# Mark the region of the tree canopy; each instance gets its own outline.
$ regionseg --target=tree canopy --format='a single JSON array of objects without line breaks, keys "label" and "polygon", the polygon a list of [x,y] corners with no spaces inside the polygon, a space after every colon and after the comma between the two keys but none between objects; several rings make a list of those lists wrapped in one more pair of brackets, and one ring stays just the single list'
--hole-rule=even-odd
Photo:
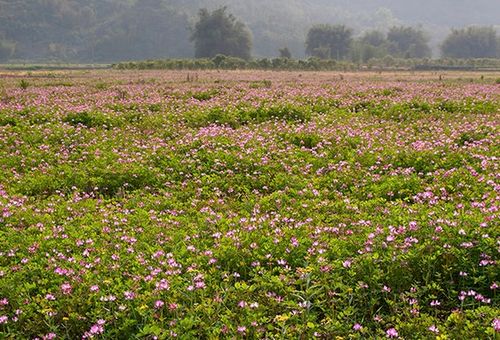
[{"label": "tree canopy", "polygon": [[355,61],[366,63],[373,58],[382,58],[390,54],[388,50],[389,44],[386,35],[382,32],[377,30],[374,30],[366,32],[361,36],[355,40],[351,49],[351,59]]},{"label": "tree canopy", "polygon": [[221,7],[211,12],[206,9],[200,9],[198,16],[198,20],[195,25],[192,32],[191,39],[194,43],[195,47],[195,57],[200,58],[206,57],[211,58],[219,54],[247,59],[251,58],[252,39],[251,34],[244,24],[236,19],[232,14],[228,13],[226,7]]},{"label": "tree canopy", "polygon": [[413,27],[395,26],[390,29],[387,35],[387,39],[389,43],[389,50],[393,56],[406,58],[423,58],[431,56],[431,50],[428,44],[428,38],[422,30]]},{"label": "tree canopy", "polygon": [[461,29],[455,29],[450,33],[441,46],[443,56],[455,58],[493,58],[500,56],[499,53],[500,44],[497,37],[496,31],[491,27],[479,27],[474,26]]},{"label": "tree canopy", "polygon": [[306,42],[306,54],[324,59],[343,59],[348,55],[352,40],[352,30],[343,25],[315,25],[308,31]]}]

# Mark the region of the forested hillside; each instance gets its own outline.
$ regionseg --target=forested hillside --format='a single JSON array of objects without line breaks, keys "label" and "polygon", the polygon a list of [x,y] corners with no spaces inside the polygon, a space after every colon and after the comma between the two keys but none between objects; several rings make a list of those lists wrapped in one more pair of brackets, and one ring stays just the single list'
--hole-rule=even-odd
[{"label": "forested hillside", "polygon": [[383,30],[398,24],[416,25],[420,24],[428,31],[435,48],[452,27],[460,27],[472,24],[492,25],[499,24],[500,2],[493,0],[444,0],[432,1],[370,0],[256,0],[252,1],[236,0],[145,0],[138,1],[103,0],[0,0],[0,61],[13,60],[114,61],[138,59],[193,56],[193,46],[189,39],[192,24],[199,9],[205,7],[213,9],[224,5],[250,28],[254,39],[253,55],[258,56],[277,56],[279,48],[287,46],[295,57],[303,57],[305,37],[309,28],[318,23],[345,24],[354,29],[355,35],[372,28]]},{"label": "forested hillside", "polygon": [[189,40],[188,16],[181,11],[169,7],[165,1],[157,0],[141,0],[136,3],[113,0],[22,0],[14,1],[0,1],[0,37],[3,42],[3,59],[51,60],[92,61],[106,61],[150,58],[191,56],[192,50]]}]

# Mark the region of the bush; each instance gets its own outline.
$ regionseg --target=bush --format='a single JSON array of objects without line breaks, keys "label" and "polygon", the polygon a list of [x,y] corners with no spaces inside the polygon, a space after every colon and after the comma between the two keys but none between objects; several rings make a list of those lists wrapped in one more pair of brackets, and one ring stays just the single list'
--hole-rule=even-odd
[{"label": "bush", "polygon": [[112,128],[116,120],[111,119],[109,116],[101,112],[97,111],[87,112],[89,111],[83,111],[81,112],[69,113],[61,120],[74,126],[82,125],[90,128],[97,127]]},{"label": "bush", "polygon": [[22,90],[26,90],[30,85],[30,84],[27,80],[23,79],[19,82],[19,86]]}]

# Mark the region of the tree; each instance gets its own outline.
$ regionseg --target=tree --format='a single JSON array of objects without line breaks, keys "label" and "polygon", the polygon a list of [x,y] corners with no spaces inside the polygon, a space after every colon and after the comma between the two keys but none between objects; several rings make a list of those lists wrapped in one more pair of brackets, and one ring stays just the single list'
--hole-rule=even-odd
[{"label": "tree", "polygon": [[306,53],[311,56],[317,57],[323,59],[328,59],[332,58],[337,59],[343,59],[348,55],[352,40],[352,30],[343,25],[316,25],[309,30],[306,41]]},{"label": "tree", "polygon": [[374,58],[382,58],[389,54],[388,49],[388,42],[384,33],[375,30],[367,32],[355,41],[351,49],[351,58],[353,61],[357,61],[365,63]]},{"label": "tree", "polygon": [[226,12],[226,6],[210,12],[206,9],[200,9],[198,16],[198,20],[193,29],[191,39],[194,43],[195,47],[195,58],[211,58],[219,54],[247,59],[251,58],[252,39],[251,34],[244,24],[236,19],[233,15]]},{"label": "tree", "polygon": [[492,58],[499,57],[498,52],[499,45],[495,29],[491,27],[473,27],[475,26],[462,29],[454,29],[447,37],[441,46],[442,56],[454,58]]},{"label": "tree", "polygon": [[292,57],[292,55],[288,47],[283,47],[285,48],[279,49],[280,57],[280,58],[291,59]]},{"label": "tree", "polygon": [[379,47],[387,43],[387,40],[385,34],[380,31],[376,30],[371,31],[367,32],[359,39],[362,43],[376,47]]},{"label": "tree", "polygon": [[411,27],[397,26],[390,29],[387,35],[387,39],[389,43],[389,50],[391,54],[397,57],[408,58],[423,58],[431,56],[431,50],[428,45],[428,39],[422,30]]}]

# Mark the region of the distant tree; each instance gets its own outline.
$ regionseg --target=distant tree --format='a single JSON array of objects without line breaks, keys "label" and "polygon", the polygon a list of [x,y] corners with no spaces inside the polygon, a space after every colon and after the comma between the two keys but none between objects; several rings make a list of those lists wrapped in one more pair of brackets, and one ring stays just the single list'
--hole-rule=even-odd
[{"label": "distant tree", "polygon": [[381,46],[387,43],[386,35],[382,32],[377,30],[373,30],[373,31],[366,32],[362,37],[361,35],[360,41],[365,44],[377,47]]},{"label": "distant tree", "polygon": [[348,55],[352,40],[352,30],[343,25],[316,25],[309,30],[306,41],[306,53],[311,56],[317,57],[323,59],[328,59],[332,58],[337,59],[343,59]]},{"label": "distant tree", "polygon": [[388,49],[388,43],[385,34],[379,31],[375,30],[367,32],[363,35],[354,41],[351,50],[351,58],[353,61],[367,63],[370,59],[377,58],[382,58],[389,54]]},{"label": "distant tree", "polygon": [[283,47],[285,48],[279,49],[280,57],[281,58],[291,59],[292,57],[292,55],[288,47]]},{"label": "distant tree", "polygon": [[493,27],[469,27],[462,29],[454,29],[447,37],[441,46],[441,50],[444,57],[459,58],[491,58],[500,57],[498,54],[499,44],[496,31]]},{"label": "distant tree", "polygon": [[389,43],[389,50],[393,56],[404,58],[423,58],[431,56],[431,50],[428,44],[428,39],[422,30],[411,27],[397,26],[399,27],[392,27],[387,34],[387,39]]},{"label": "distant tree", "polygon": [[250,32],[243,23],[239,21],[231,14],[226,12],[226,6],[210,12],[206,9],[201,9],[198,14],[198,19],[192,31],[191,39],[194,43],[195,47],[195,57],[200,58],[211,58],[219,54],[247,59],[251,58],[252,38]]}]

